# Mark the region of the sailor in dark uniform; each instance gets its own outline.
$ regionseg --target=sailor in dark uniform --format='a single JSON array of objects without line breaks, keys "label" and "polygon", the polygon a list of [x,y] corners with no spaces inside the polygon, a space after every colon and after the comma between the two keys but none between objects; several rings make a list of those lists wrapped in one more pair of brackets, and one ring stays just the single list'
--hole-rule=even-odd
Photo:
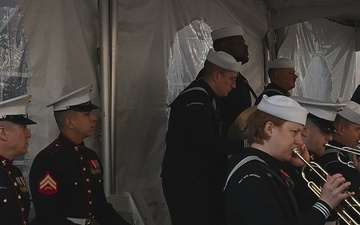
[{"label": "sailor in dark uniform", "polygon": [[13,163],[14,157],[25,154],[28,149],[28,140],[31,136],[31,132],[26,125],[37,124],[28,118],[26,110],[27,105],[30,100],[30,95],[24,95],[1,102],[0,103],[0,183],[0,225],[26,225],[29,223],[28,219],[30,207],[30,194],[21,171]]},{"label": "sailor in dark uniform", "polygon": [[59,137],[37,155],[34,160],[30,172],[30,184],[36,215],[36,223],[40,225],[51,225],[78,224],[82,225],[93,224],[94,219],[101,224],[112,225],[129,225],[115,210],[107,201],[104,193],[103,182],[102,166],[99,158],[95,152],[85,146],[83,140],[87,137],[91,136],[94,130],[96,118],[91,110],[99,108],[91,103],[89,93],[92,86],[88,85],[61,98],[48,106],[53,106],[54,115],[60,131]]},{"label": "sailor in dark uniform", "polygon": [[[343,110],[337,113],[334,123],[337,132],[333,134],[333,140],[328,143],[332,146],[326,147],[325,153],[314,159],[317,163],[321,164],[329,174],[342,173],[346,180],[351,181],[351,185],[348,190],[353,193],[356,198],[360,201],[360,168],[358,155],[354,155],[347,152],[338,150],[342,148],[351,148],[358,152],[357,146],[360,139],[360,105],[353,101],[349,101]],[[351,215],[356,219],[360,224],[360,219],[359,215]],[[341,219],[339,224],[345,224]]]},{"label": "sailor in dark uniform", "polygon": [[227,165],[227,154],[242,150],[244,144],[239,140],[231,140],[222,136],[221,119],[217,110],[217,101],[219,97],[225,97],[235,86],[237,75],[241,65],[230,55],[224,52],[216,52],[210,49],[204,67],[204,74],[200,79],[193,82],[172,102],[167,134],[166,139],[166,149],[162,166],[162,178],[164,194],[168,205],[171,218],[173,225],[218,225],[225,224],[224,207],[222,199],[222,190],[225,180]]},{"label": "sailor in dark uniform", "polygon": [[[296,96],[290,97],[299,102],[302,107],[306,108],[309,112],[304,130],[302,132],[302,139],[307,147],[309,152],[314,160],[325,152],[325,145],[332,140],[334,133],[335,135],[336,130],[333,123],[338,111],[345,107],[346,103],[336,103],[321,101],[303,97]],[[286,170],[294,182],[294,192],[299,208],[300,212],[306,212],[318,199],[317,195],[312,192],[308,187],[308,182],[305,181],[303,177],[302,168],[290,169]],[[306,167],[305,174],[307,179],[312,181],[320,187],[324,181],[308,167]],[[337,217],[334,211],[331,216],[326,219],[329,221],[335,221]],[[318,164],[323,168],[324,168],[324,164]],[[340,171],[336,172],[341,174]],[[335,174],[334,172],[329,174]],[[351,186],[353,185],[351,181]],[[346,181],[346,177],[344,176]]]},{"label": "sailor in dark uniform", "polygon": [[307,149],[302,141],[301,134],[307,119],[307,110],[299,105],[296,101],[288,97],[279,95],[269,97],[265,95],[255,110],[250,116],[247,124],[248,128],[248,138],[251,146],[238,155],[234,154],[230,159],[231,163],[230,171],[225,188],[227,225],[245,225],[278,224],[323,225],[333,208],[337,206],[344,198],[348,197],[348,193],[342,193],[350,184],[339,174],[328,177],[328,181],[323,185],[320,197],[305,212],[300,212],[292,190],[293,186],[291,177],[283,170],[285,163],[300,166],[305,163],[292,153],[295,147],[305,159],[309,160]]},{"label": "sailor in dark uniform", "polygon": [[256,106],[261,100],[263,95],[265,94],[268,96],[279,95],[290,96],[289,91],[294,88],[297,77],[295,73],[295,61],[284,58],[279,58],[268,62],[268,74],[270,82],[263,91],[258,97],[255,103]]},{"label": "sailor in dark uniform", "polygon": [[[248,108],[252,106],[253,98],[255,102],[257,96],[245,76],[238,71],[238,76],[236,80],[236,87],[230,91],[228,95],[224,98],[219,99],[218,105],[220,114],[223,121],[223,136],[226,137],[231,126],[239,114]],[[242,65],[249,61],[249,57],[248,46],[244,37],[244,31],[242,26],[233,26],[229,27],[225,27],[217,29],[211,32],[213,42],[213,46],[215,51],[223,51],[233,56],[237,61],[242,63]],[[203,75],[201,70],[196,79],[198,79]]]}]

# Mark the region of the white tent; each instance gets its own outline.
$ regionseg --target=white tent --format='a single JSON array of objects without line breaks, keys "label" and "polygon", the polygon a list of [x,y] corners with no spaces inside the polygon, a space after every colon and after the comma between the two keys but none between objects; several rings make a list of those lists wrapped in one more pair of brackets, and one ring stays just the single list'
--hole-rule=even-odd
[{"label": "white tent", "polygon": [[[59,134],[50,108],[45,108],[46,104],[66,93],[91,83],[94,88],[92,95],[94,103],[101,106],[98,112],[98,128],[93,137],[85,141],[87,145],[97,151],[103,160],[107,194],[134,190],[159,184],[162,160],[164,152],[168,110],[166,106],[179,91],[196,76],[196,72],[201,68],[206,52],[211,45],[210,31],[217,28],[241,24],[244,28],[246,42],[249,46],[250,61],[243,66],[243,72],[256,92],[260,93],[266,81],[264,73],[266,59],[280,56],[296,59],[299,79],[293,94],[319,97],[330,96],[329,100],[334,101],[339,97],[349,99],[356,86],[355,79],[355,53],[360,41],[357,23],[360,13],[360,4],[355,0],[251,0],[226,1],[206,0],[115,0],[111,1],[79,0],[1,0],[9,9],[6,18],[15,10],[23,15],[16,27],[25,34],[25,53],[27,65],[20,76],[27,79],[27,91],[33,94],[29,114],[39,124],[31,127],[32,135],[29,152],[25,157],[23,170],[25,177],[36,154]],[[324,84],[324,78],[329,83],[323,87],[316,86],[310,89],[308,84]]]}]

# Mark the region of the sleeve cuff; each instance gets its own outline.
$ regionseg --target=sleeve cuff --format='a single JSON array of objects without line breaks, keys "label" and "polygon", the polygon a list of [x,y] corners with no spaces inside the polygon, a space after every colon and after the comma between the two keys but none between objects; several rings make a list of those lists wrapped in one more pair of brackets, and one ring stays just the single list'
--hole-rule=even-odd
[{"label": "sleeve cuff", "polygon": [[316,208],[318,210],[323,214],[326,219],[330,216],[331,209],[329,205],[325,202],[321,200],[318,200],[312,207]]}]

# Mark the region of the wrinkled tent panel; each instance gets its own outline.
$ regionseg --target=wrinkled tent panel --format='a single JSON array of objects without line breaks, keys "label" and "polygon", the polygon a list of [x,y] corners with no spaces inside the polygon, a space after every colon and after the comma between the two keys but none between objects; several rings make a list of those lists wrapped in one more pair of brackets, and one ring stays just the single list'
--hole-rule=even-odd
[{"label": "wrinkled tent panel", "polygon": [[[144,188],[159,184],[162,160],[165,148],[165,140],[167,120],[167,105],[182,87],[171,87],[178,82],[185,86],[200,68],[210,42],[201,39],[209,39],[209,30],[236,25],[243,25],[245,33],[244,37],[249,47],[249,55],[250,61],[242,66],[242,71],[256,92],[260,93],[264,86],[265,61],[264,56],[267,51],[264,47],[264,37],[269,25],[273,28],[285,24],[291,24],[306,14],[305,6],[289,11],[295,16],[286,20],[282,11],[272,17],[267,13],[266,6],[261,0],[225,1],[201,0],[197,1],[189,0],[180,1],[156,0],[149,1],[139,0],[118,0],[118,26],[117,41],[114,45],[117,52],[117,81],[116,100],[116,121],[112,121],[116,127],[116,193]],[[29,114],[38,124],[31,127],[32,135],[29,152],[25,157],[24,175],[26,176],[36,154],[56,137],[58,133],[51,108],[46,108],[47,104],[62,95],[88,84],[93,84],[94,89],[91,94],[94,103],[100,106],[100,96],[102,85],[99,71],[99,16],[97,0],[16,0],[23,15],[24,32],[28,38],[28,74],[27,78],[28,90],[33,96],[29,109]],[[294,57],[299,63],[298,67],[300,76],[295,93],[304,93],[304,78],[313,72],[311,61],[325,62],[331,75],[332,87],[331,100],[341,96],[347,99],[353,86],[351,78],[354,69],[352,49],[351,29],[315,21],[292,26],[279,54]],[[86,140],[86,144],[101,155],[101,147],[102,135],[100,131],[102,113],[101,109],[96,112],[99,119],[96,131],[92,137]],[[179,35],[185,26],[191,28],[191,41],[184,35]],[[316,7],[318,15],[329,15],[328,7]],[[185,70],[187,74],[179,73],[175,76],[171,71]],[[330,32],[329,28],[340,31]],[[198,35],[193,32],[205,31]],[[180,60],[177,55],[187,58]],[[320,39],[322,35],[326,36],[324,40]],[[359,6],[349,5],[355,9]],[[300,2],[294,0],[284,2]],[[176,43],[181,43],[177,49]],[[339,12],[344,8],[338,7]]]},{"label": "wrinkled tent panel", "polygon": [[288,30],[288,36],[281,47],[278,55],[295,59],[296,63],[296,71],[299,76],[293,94],[321,100],[327,100],[335,103],[339,97],[349,100],[356,87],[355,82],[355,43],[354,28],[342,25],[323,19],[318,19],[305,22],[290,26]]}]

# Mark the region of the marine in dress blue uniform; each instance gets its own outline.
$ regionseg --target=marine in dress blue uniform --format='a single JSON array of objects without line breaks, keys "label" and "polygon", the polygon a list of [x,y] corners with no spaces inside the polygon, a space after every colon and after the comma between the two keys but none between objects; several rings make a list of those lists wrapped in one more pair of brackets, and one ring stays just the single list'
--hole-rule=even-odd
[{"label": "marine in dress blue uniform", "polygon": [[[38,225],[93,224],[94,219],[103,225],[123,225],[128,224],[115,210],[110,203],[107,202],[103,186],[103,168],[99,158],[95,152],[84,145],[83,139],[93,133],[85,130],[81,127],[72,127],[75,133],[70,132],[66,129],[62,129],[59,124],[60,133],[57,139],[40,152],[35,158],[30,171],[30,185],[33,198],[36,215],[36,221]],[[96,119],[91,110],[99,108],[91,103],[89,93],[91,86],[86,86],[61,98],[48,106],[53,106],[55,117],[59,120],[67,120],[66,113],[62,116],[55,113],[65,113],[70,111],[78,116],[84,116],[81,118],[91,121],[92,128]],[[63,122],[57,120],[58,124]],[[77,135],[81,138],[76,139]],[[73,126],[69,124],[64,126]]]},{"label": "marine in dress blue uniform", "polygon": [[[0,179],[0,225],[25,225],[29,224],[28,219],[31,201],[29,191],[22,173],[19,168],[13,164],[13,157],[24,154],[27,152],[27,141],[31,134],[26,125],[36,124],[34,121],[29,119],[25,109],[30,99],[30,95],[24,95],[15,98],[0,102]],[[21,138],[19,133],[15,133],[19,136],[13,136],[15,129],[21,132]],[[18,147],[14,148],[14,141],[15,141]]]}]

